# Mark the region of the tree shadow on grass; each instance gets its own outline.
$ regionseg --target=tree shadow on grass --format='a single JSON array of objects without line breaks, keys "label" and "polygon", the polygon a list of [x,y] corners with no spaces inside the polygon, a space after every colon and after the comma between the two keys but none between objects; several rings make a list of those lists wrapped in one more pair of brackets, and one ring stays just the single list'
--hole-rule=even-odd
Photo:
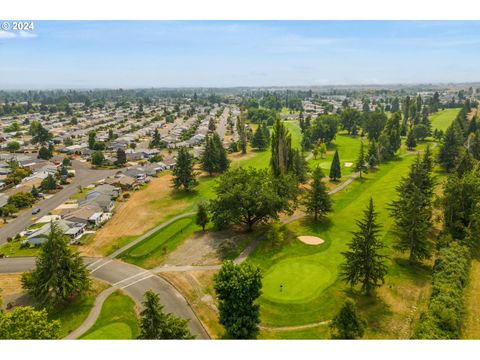
[{"label": "tree shadow on grass", "polygon": [[406,277],[413,281],[418,286],[424,286],[431,281],[432,265],[418,262],[410,263],[407,258],[395,257],[391,260],[397,265],[397,271],[402,277]]},{"label": "tree shadow on grass", "polygon": [[355,289],[345,289],[346,296],[355,300],[356,306],[362,316],[367,322],[367,328],[369,332],[377,333],[381,333],[385,332],[385,327],[388,323],[387,319],[393,315],[393,312],[390,306],[374,292],[373,294],[367,295]]}]

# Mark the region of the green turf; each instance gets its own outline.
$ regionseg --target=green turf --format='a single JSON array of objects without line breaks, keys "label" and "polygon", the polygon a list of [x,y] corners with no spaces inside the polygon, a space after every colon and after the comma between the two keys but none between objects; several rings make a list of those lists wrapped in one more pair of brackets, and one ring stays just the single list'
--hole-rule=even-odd
[{"label": "green turf", "polygon": [[121,258],[126,261],[146,268],[152,268],[160,264],[164,256],[176,248],[182,241],[191,236],[197,231],[201,230],[198,225],[195,224],[195,216],[190,216],[178,220],[154,233],[121,255]]},{"label": "green turf", "polygon": [[310,300],[318,295],[318,293],[330,283],[331,277],[330,271],[325,267],[316,262],[293,258],[281,261],[272,266],[264,276],[262,289],[264,298],[276,302],[304,302]]},{"label": "green turf", "polygon": [[117,340],[137,339],[139,331],[137,316],[135,310],[135,304],[133,300],[119,291],[116,291],[107,298],[104,303],[99,317],[95,323],[80,339]]},{"label": "green turf", "polygon": [[460,111],[459,107],[453,109],[446,109],[433,114],[430,117],[431,124],[432,126],[432,130],[436,129],[440,130],[445,131],[451,123],[456,117]]},{"label": "green turf", "polygon": [[[338,150],[341,164],[342,176],[350,175],[353,171],[353,167],[345,167],[345,163],[349,162],[354,163],[358,156],[362,139],[358,136],[354,137],[350,136],[345,132],[340,132],[336,137],[336,139],[328,146],[327,155],[322,158],[319,155],[316,160],[312,157],[309,161],[310,169],[319,166],[324,170],[324,172],[327,177],[334,156],[335,150]],[[365,138],[363,141],[365,146],[368,146],[368,142]]]},{"label": "green turf", "polygon": [[107,288],[109,286],[100,282],[96,282],[88,293],[70,303],[65,306],[58,307],[53,311],[49,313],[49,320],[60,320],[60,332],[59,337],[63,338],[82,324],[92,309],[94,302],[99,293]]},{"label": "green turf", "polygon": [[[382,165],[377,172],[368,174],[363,181],[357,180],[347,188],[333,196],[334,204],[334,212],[329,216],[329,220],[319,223],[314,223],[309,217],[287,224],[287,233],[285,244],[280,247],[273,247],[265,242],[261,243],[250,257],[250,261],[260,266],[267,275],[274,265],[289,259],[319,264],[330,270],[317,279],[324,288],[312,301],[286,303],[272,300],[269,290],[260,298],[262,312],[261,315],[263,323],[276,326],[297,325],[332,319],[345,297],[345,288],[338,275],[339,265],[344,261],[341,252],[346,250],[347,244],[351,239],[351,231],[355,230],[355,219],[360,219],[371,195],[374,199],[376,209],[379,213],[379,221],[383,226],[382,239],[390,248],[394,237],[389,231],[392,226],[392,220],[387,210],[387,205],[395,196],[395,187],[398,183],[402,175],[406,174],[414,158],[410,156],[405,158]],[[326,241],[323,245],[313,247],[300,242],[295,238],[301,235],[317,235]],[[393,260],[388,273],[399,277],[403,270],[399,270]],[[305,292],[311,295],[312,289],[304,288]]]}]

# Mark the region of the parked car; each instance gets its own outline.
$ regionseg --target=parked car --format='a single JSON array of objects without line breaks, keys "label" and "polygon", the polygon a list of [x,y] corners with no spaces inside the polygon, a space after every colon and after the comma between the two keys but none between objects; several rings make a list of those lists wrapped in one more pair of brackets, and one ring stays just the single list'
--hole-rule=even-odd
[{"label": "parked car", "polygon": [[41,210],[40,208],[37,208],[32,211],[32,215],[34,215],[38,214]]}]

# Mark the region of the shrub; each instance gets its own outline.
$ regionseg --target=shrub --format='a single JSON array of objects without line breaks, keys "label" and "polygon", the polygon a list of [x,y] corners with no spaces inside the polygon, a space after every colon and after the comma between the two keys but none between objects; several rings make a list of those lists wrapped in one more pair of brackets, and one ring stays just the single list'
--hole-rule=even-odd
[{"label": "shrub", "polygon": [[464,296],[463,291],[468,281],[470,262],[470,248],[451,239],[449,242],[443,241],[446,245],[439,250],[439,255],[435,263],[432,282],[432,292],[428,308],[426,312],[422,314],[415,333],[415,338],[422,339],[458,339],[460,335],[460,331],[462,323],[463,301]]}]

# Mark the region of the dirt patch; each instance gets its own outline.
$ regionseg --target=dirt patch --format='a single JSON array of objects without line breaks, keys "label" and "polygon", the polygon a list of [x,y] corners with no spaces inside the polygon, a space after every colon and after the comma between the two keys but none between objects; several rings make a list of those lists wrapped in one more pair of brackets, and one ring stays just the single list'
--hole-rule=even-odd
[{"label": "dirt patch", "polygon": [[223,328],[219,323],[218,314],[218,310],[215,299],[215,292],[213,288],[213,279],[216,271],[190,271],[192,272],[164,273],[160,275],[169,281],[185,297],[190,305],[193,309],[211,338],[216,339],[220,338],[223,333]]},{"label": "dirt patch", "polygon": [[343,166],[348,168],[353,166],[353,163],[351,162],[346,162],[343,164],[345,165]]},{"label": "dirt patch", "polygon": [[98,230],[92,242],[86,246],[82,248],[82,254],[88,256],[101,256],[106,249],[110,248],[115,241],[122,237],[139,236],[158,224],[165,215],[180,211],[188,205],[185,200],[175,200],[171,199],[171,183],[172,175],[167,173],[154,179],[144,188],[138,191],[131,193],[131,198],[124,202],[117,202],[113,217],[107,222],[105,226]]},{"label": "dirt patch", "polygon": [[324,240],[318,237],[312,236],[299,236],[298,239],[304,243],[310,245],[318,245],[324,243]]},{"label": "dirt patch", "polygon": [[168,265],[172,266],[177,265],[215,265],[220,264],[229,253],[238,249],[248,235],[244,233],[231,230],[212,232],[214,231],[199,232],[187,239],[172,252],[166,256],[162,262],[162,265]]}]

